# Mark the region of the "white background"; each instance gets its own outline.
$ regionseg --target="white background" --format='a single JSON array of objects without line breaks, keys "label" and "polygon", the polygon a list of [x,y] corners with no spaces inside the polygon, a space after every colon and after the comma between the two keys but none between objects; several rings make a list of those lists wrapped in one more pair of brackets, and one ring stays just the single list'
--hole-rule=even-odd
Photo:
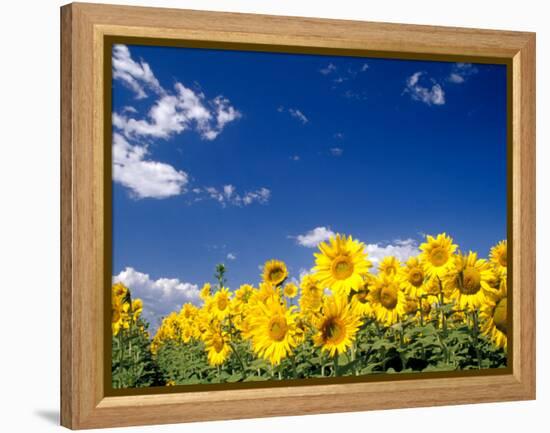
[{"label": "white background", "polygon": [[[0,315],[2,335],[0,342],[0,396],[3,400],[0,422],[3,431],[27,431],[38,432],[58,430],[59,390],[59,6],[64,3],[57,0],[14,0],[2,4],[0,87],[1,132],[0,181],[1,210],[0,215]],[[274,432],[298,430],[325,432],[348,429],[365,431],[448,432],[494,431],[500,433],[529,430],[541,431],[535,423],[547,421],[550,405],[549,388],[549,279],[546,264],[550,262],[548,212],[550,197],[546,183],[550,181],[549,161],[549,111],[548,90],[550,39],[546,2],[533,0],[396,1],[373,1],[341,0],[328,2],[299,0],[190,0],[150,1],[119,1],[125,4],[301,16],[533,31],[537,31],[537,125],[537,149],[538,291],[538,401],[402,410],[202,423],[134,428],[128,431],[159,432],[257,432]]]}]

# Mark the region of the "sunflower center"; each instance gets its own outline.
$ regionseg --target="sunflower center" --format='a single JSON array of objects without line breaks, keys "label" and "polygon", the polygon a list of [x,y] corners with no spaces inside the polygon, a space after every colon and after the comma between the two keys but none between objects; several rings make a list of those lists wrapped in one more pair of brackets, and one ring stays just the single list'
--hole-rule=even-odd
[{"label": "sunflower center", "polygon": [[430,255],[430,259],[431,263],[435,266],[441,266],[445,264],[448,260],[449,256],[448,252],[445,248],[441,247],[436,247],[431,251]]},{"label": "sunflower center", "polygon": [[280,282],[284,279],[284,273],[283,269],[277,267],[272,269],[269,273],[269,280],[274,283],[276,284]]},{"label": "sunflower center", "polygon": [[497,329],[505,334],[507,330],[507,298],[504,298],[499,301],[494,310],[493,315],[493,320]]},{"label": "sunflower center", "polygon": [[409,281],[413,286],[418,287],[422,285],[424,278],[423,273],[419,268],[415,268],[410,271],[409,276]]},{"label": "sunflower center", "polygon": [[344,325],[340,319],[336,318],[328,318],[323,324],[321,331],[323,339],[326,343],[337,344],[343,341],[346,335]]},{"label": "sunflower center", "polygon": [[480,272],[476,269],[472,267],[466,267],[463,272],[463,293],[471,295],[476,294],[479,290],[481,286],[481,276]]},{"label": "sunflower center", "polygon": [[282,341],[285,337],[288,330],[288,326],[284,317],[280,316],[276,316],[271,319],[268,326],[268,330],[270,338],[275,341]]},{"label": "sunflower center", "polygon": [[398,298],[397,290],[393,286],[390,285],[383,287],[380,293],[380,301],[383,306],[387,309],[392,310],[396,307]]},{"label": "sunflower center", "polygon": [[219,337],[214,337],[213,342],[213,347],[217,353],[219,353],[223,350],[224,346],[224,344],[223,340]]},{"label": "sunflower center", "polygon": [[368,291],[363,290],[363,291],[358,292],[356,295],[356,299],[363,304],[367,303],[368,301]]},{"label": "sunflower center", "polygon": [[503,267],[506,267],[507,265],[507,252],[505,251],[501,253],[498,259],[499,264]]},{"label": "sunflower center", "polygon": [[348,256],[339,256],[334,259],[332,266],[332,271],[335,278],[339,280],[343,280],[348,278],[352,274],[354,270],[354,266],[351,260]]},{"label": "sunflower center", "polygon": [[112,323],[117,323],[120,319],[121,318],[121,314],[119,310],[115,309],[113,309],[112,312]]},{"label": "sunflower center", "polygon": [[218,309],[222,311],[225,310],[228,304],[228,302],[227,298],[222,296],[221,298],[220,296],[217,302]]}]

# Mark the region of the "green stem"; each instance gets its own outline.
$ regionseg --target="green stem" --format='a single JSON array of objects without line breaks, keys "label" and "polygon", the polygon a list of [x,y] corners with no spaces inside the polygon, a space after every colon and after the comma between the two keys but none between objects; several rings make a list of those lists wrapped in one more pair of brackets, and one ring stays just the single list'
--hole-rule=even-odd
[{"label": "green stem", "polygon": [[229,345],[233,353],[234,353],[240,364],[242,369],[243,377],[246,375],[246,367],[235,346],[233,342],[229,342]]},{"label": "green stem", "polygon": [[339,356],[338,352],[337,352],[333,360],[334,370],[334,376],[337,377],[338,375],[338,360]]},{"label": "green stem", "polygon": [[481,360],[481,356],[479,348],[479,328],[477,312],[475,309],[472,313],[473,325],[473,329],[474,347],[476,354],[478,369],[482,369]]}]

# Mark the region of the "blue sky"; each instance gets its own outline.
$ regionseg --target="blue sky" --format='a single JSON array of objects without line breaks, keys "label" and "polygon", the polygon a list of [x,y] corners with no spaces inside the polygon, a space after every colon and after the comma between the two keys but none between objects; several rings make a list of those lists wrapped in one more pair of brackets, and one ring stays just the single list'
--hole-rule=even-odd
[{"label": "blue sky", "polygon": [[454,63],[135,46],[114,46],[113,59],[113,274],[127,283],[151,292],[151,302],[164,295],[166,303],[154,309],[160,314],[170,303],[196,299],[196,287],[212,279],[215,264],[225,262],[230,286],[259,281],[259,265],[272,257],[286,261],[294,278],[312,266],[316,242],[334,232],[348,233],[364,242],[375,259],[390,251],[403,258],[414,253],[424,233],[448,232],[464,250],[476,250],[486,257],[491,246],[506,236],[506,66]]}]

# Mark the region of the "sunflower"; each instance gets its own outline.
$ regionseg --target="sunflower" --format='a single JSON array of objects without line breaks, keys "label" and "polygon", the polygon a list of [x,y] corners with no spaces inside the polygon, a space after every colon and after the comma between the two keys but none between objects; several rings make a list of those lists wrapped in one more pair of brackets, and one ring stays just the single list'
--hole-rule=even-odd
[{"label": "sunflower", "polygon": [[219,320],[222,320],[229,315],[230,311],[230,294],[227,288],[222,288],[211,298],[210,298],[208,307],[213,316],[214,317]]},{"label": "sunflower", "polygon": [[373,311],[369,297],[370,292],[374,283],[374,278],[370,273],[366,279],[362,288],[358,291],[354,291],[352,296],[351,301],[356,312],[358,314],[362,317],[369,317],[373,316]]},{"label": "sunflower", "polygon": [[504,281],[499,291],[488,295],[487,300],[482,306],[479,314],[481,325],[481,332],[490,338],[493,343],[498,347],[506,350],[507,346],[507,295],[506,284]]},{"label": "sunflower", "polygon": [[487,294],[496,292],[490,285],[495,281],[495,275],[489,263],[484,259],[477,259],[477,253],[469,252],[469,255],[461,255],[455,256],[453,271],[448,274],[443,280],[446,291],[450,293],[450,298],[456,302],[457,308],[461,310],[470,309],[476,309],[482,306],[487,300]]},{"label": "sunflower", "polygon": [[383,258],[383,260],[379,263],[378,268],[379,272],[388,276],[392,276],[396,274],[399,270],[400,266],[400,261],[396,257],[392,256],[388,256]]},{"label": "sunflower", "polygon": [[267,360],[273,365],[277,365],[292,352],[293,348],[298,345],[295,307],[288,308],[273,298],[268,298],[265,303],[259,303],[250,311],[250,315],[248,320],[249,330],[249,336],[252,340],[253,351],[259,356]]},{"label": "sunflower", "polygon": [[299,303],[301,311],[307,315],[313,313],[317,313],[322,305],[324,292],[315,276],[311,275],[305,275],[302,279],[300,285],[301,291],[301,295]]},{"label": "sunflower", "polygon": [[293,298],[297,296],[298,292],[298,287],[293,283],[289,283],[284,286],[283,291],[284,296],[288,298]]},{"label": "sunflower", "polygon": [[503,240],[493,247],[491,248],[490,255],[490,259],[493,264],[498,271],[506,271],[507,267],[507,241]]},{"label": "sunflower", "polygon": [[319,244],[320,253],[315,253],[316,261],[316,265],[314,269],[316,277],[322,287],[330,287],[335,293],[348,295],[352,289],[357,290],[362,287],[364,279],[372,265],[365,252],[365,245],[349,237],[338,234],[327,242],[323,242]]},{"label": "sunflower", "polygon": [[113,297],[112,300],[112,332],[114,336],[118,334],[125,318],[124,304],[121,297]]},{"label": "sunflower", "polygon": [[242,284],[235,292],[235,299],[244,304],[248,303],[250,297],[254,291],[254,287],[252,285],[248,284]]},{"label": "sunflower", "polygon": [[199,295],[202,300],[205,301],[210,297],[212,293],[211,288],[211,284],[209,283],[205,283],[201,289],[200,291],[200,295]]},{"label": "sunflower", "polygon": [[262,277],[264,282],[277,286],[283,283],[288,276],[288,272],[285,263],[281,261],[277,260],[270,260],[265,263]]},{"label": "sunflower", "polygon": [[180,311],[180,315],[183,319],[188,320],[192,319],[193,318],[197,315],[198,309],[194,305],[190,303],[185,303],[182,307]]},{"label": "sunflower", "polygon": [[133,317],[132,318],[134,322],[137,321],[141,314],[143,310],[143,302],[141,299],[137,298],[132,301],[132,307],[131,309]]},{"label": "sunflower", "polygon": [[427,285],[426,273],[418,257],[410,257],[406,262],[405,266],[401,267],[398,274],[402,290],[409,296],[418,297],[426,293],[426,283]]},{"label": "sunflower", "polygon": [[375,277],[374,287],[370,294],[370,298],[375,315],[378,321],[385,325],[390,326],[398,322],[400,317],[405,314],[405,297],[399,286],[399,280],[394,277],[389,277],[383,274]]},{"label": "sunflower", "polygon": [[120,282],[115,284],[112,287],[112,296],[121,298],[123,300],[125,299],[128,293],[128,288],[121,283]]},{"label": "sunflower", "polygon": [[457,249],[457,245],[453,244],[452,238],[443,233],[435,238],[429,235],[427,237],[427,242],[420,245],[421,255],[420,253],[420,258],[423,262],[427,276],[437,276],[441,277],[449,271],[453,264],[452,256]]},{"label": "sunflower", "polygon": [[325,298],[322,309],[322,315],[314,319],[314,323],[317,333],[313,336],[313,340],[316,346],[320,346],[322,352],[326,352],[333,357],[345,352],[353,343],[356,334],[361,324],[360,316],[355,311],[352,305],[348,303],[345,296],[334,295],[329,297]]},{"label": "sunflower", "polygon": [[231,349],[229,343],[229,335],[220,329],[210,328],[203,337],[207,354],[208,361],[210,365],[215,366],[223,364],[230,354]]}]

